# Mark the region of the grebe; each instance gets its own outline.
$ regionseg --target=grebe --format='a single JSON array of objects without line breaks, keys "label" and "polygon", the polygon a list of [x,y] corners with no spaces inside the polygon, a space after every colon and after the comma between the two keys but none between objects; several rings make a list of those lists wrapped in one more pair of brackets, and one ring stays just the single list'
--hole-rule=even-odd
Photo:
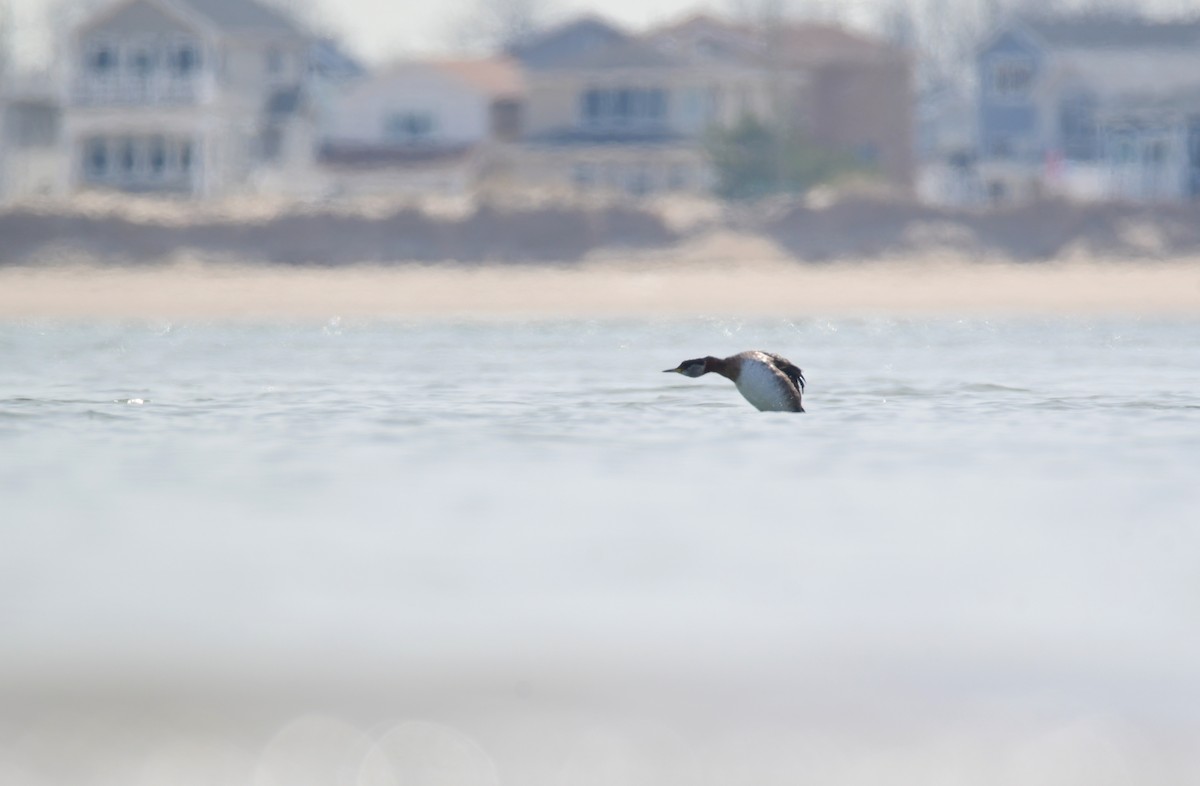
[{"label": "grebe", "polygon": [[751,350],[722,359],[711,356],[683,361],[677,368],[664,370],[664,373],[678,373],[691,377],[698,377],[710,372],[715,372],[733,381],[740,393],[760,411],[804,412],[802,402],[805,380],[802,370],[781,356],[772,353]]}]

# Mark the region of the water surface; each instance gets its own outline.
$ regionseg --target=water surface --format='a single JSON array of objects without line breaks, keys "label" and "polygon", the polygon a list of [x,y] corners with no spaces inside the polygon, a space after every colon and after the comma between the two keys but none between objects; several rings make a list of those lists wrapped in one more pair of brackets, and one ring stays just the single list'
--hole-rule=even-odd
[{"label": "water surface", "polygon": [[[1195,562],[1200,549],[1200,321],[1032,317],[1019,319],[569,320],[560,321],[12,322],[0,326],[0,692],[0,769],[34,783],[137,782],[440,782],[407,770],[440,740],[464,783],[1191,783],[1200,775],[1200,585]],[[806,370],[808,414],[756,413],[723,378],[686,379],[660,373],[685,358],[755,348],[781,352]],[[320,749],[307,781],[285,776],[296,751]],[[350,780],[317,777],[327,765]]]}]

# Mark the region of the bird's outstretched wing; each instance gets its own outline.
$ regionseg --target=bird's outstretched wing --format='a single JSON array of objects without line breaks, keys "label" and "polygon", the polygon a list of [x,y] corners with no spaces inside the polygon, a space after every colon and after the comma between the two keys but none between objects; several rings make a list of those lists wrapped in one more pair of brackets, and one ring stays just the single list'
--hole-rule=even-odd
[{"label": "bird's outstretched wing", "polygon": [[773,366],[786,376],[799,391],[803,392],[805,387],[805,379],[802,370],[786,359],[777,354],[767,352],[761,353],[769,358]]}]

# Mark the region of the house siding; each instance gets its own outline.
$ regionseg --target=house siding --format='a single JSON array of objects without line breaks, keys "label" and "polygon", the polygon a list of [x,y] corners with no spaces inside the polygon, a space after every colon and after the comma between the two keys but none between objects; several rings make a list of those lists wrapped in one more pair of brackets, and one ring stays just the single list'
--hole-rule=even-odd
[{"label": "house siding", "polygon": [[914,128],[911,120],[912,92],[907,68],[882,69],[876,65],[858,65],[849,64],[821,69],[814,80],[812,121],[816,140],[832,148],[848,152],[895,184],[911,189],[914,181]]},{"label": "house siding", "polygon": [[177,17],[166,12],[152,3],[143,1],[126,6],[101,19],[87,28],[87,33],[95,36],[166,35],[196,32]]},{"label": "house siding", "polygon": [[[1042,117],[1037,98],[1037,85],[1045,69],[1045,56],[1031,40],[1014,32],[1009,32],[1002,35],[982,52],[978,60],[980,83],[979,125],[981,154],[986,158],[1025,157],[1040,154],[1036,140],[1039,134]],[[1031,67],[1029,86],[1024,96],[1008,96],[997,92],[990,77],[997,64],[1016,59],[1026,60]]]},{"label": "house siding", "polygon": [[434,119],[434,126],[428,142],[432,144],[473,144],[487,140],[490,131],[489,98],[461,85],[453,78],[439,73],[435,68],[419,67],[406,73],[380,76],[361,85],[334,103],[325,135],[330,141],[354,144],[383,144],[391,141],[386,133],[389,117],[404,113],[418,113],[427,115]]},{"label": "house siding", "polygon": [[[307,38],[291,28],[275,28],[249,36],[222,26],[199,5],[177,15],[173,3],[157,0],[139,0],[93,16],[74,30],[70,95],[64,114],[64,138],[70,159],[65,171],[66,189],[99,188],[131,192],[164,192],[217,197],[256,187],[263,176],[285,165],[302,167],[305,152],[292,142],[305,136],[298,89],[307,77]],[[297,153],[280,159],[283,148]]]},{"label": "house siding", "polygon": [[529,76],[528,98],[525,130],[528,135],[539,136],[554,130],[575,125],[578,121],[579,113],[579,97],[583,89],[580,83],[570,78],[549,76],[532,73]]}]

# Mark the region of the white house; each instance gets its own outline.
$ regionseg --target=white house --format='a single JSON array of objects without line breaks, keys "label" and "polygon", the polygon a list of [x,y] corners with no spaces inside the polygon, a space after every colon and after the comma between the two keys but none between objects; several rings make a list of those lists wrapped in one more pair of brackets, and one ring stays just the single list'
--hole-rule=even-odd
[{"label": "white house", "polygon": [[63,191],[98,189],[214,197],[250,189],[261,171],[288,165],[287,156],[312,156],[311,151],[290,139],[302,135],[310,38],[290,18],[253,0],[117,0],[84,19],[71,35],[67,100],[63,116],[63,136],[71,158],[64,174]]},{"label": "white house", "polygon": [[339,193],[383,193],[412,192],[460,194],[489,178],[503,175],[508,144],[519,138],[525,85],[516,64],[505,59],[430,61],[401,63],[355,82],[331,99],[321,127],[320,164],[329,189]]},{"label": "white house", "polygon": [[1002,199],[1041,194],[1059,194],[1083,199],[1174,200],[1200,197],[1200,20],[1156,22],[1137,18],[1094,16],[1022,19],[1005,26],[979,51],[979,172],[993,198]]}]

